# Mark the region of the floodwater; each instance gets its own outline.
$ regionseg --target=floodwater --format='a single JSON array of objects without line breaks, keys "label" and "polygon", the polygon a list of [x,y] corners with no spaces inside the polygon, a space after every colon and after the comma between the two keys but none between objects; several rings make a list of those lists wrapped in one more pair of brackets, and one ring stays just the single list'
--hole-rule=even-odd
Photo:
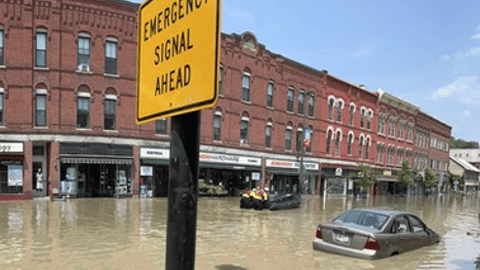
[{"label": "floodwater", "polygon": [[[480,253],[479,198],[446,195],[426,197],[400,197],[356,198],[303,196],[301,208],[279,211],[257,211],[239,209],[239,198],[200,198],[198,203],[195,269],[243,270],[266,269],[475,269]],[[67,201],[36,200],[21,202],[0,202],[0,269],[165,269],[167,198],[135,199],[74,199]],[[420,217],[434,230],[442,236],[442,241],[438,244],[384,259],[372,261],[324,253],[312,250],[312,243],[317,225],[331,219],[346,210],[359,207],[377,207],[411,211]]]}]

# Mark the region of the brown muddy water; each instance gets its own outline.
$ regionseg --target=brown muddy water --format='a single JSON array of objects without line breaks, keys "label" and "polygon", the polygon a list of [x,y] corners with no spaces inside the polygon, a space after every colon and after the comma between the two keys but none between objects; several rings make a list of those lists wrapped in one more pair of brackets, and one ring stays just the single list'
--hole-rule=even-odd
[{"label": "brown muddy water", "polygon": [[[476,269],[475,263],[480,254],[479,200],[475,197],[449,196],[422,197],[334,198],[303,196],[302,206],[297,209],[271,212],[239,209],[239,198],[200,198],[198,205],[195,269],[243,270],[292,269]],[[20,202],[0,202],[0,269],[165,269],[167,198],[162,198],[148,199],[74,199],[62,202],[58,201],[39,200]],[[427,225],[443,236],[441,242],[435,245],[389,258],[374,261],[357,259],[314,251],[312,246],[316,225],[331,219],[346,210],[359,207],[377,207],[411,211],[423,219]]]}]

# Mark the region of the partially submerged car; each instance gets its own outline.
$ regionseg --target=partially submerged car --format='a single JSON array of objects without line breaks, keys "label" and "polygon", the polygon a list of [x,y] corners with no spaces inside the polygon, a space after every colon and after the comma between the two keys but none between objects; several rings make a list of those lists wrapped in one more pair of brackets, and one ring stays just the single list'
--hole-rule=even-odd
[{"label": "partially submerged car", "polygon": [[375,259],[387,257],[408,251],[437,243],[440,241],[440,236],[424,224],[421,219],[411,213],[407,212],[390,210],[366,209],[353,209],[343,213],[332,221],[319,225],[316,230],[316,236],[313,242],[313,248],[320,251],[367,259]]}]

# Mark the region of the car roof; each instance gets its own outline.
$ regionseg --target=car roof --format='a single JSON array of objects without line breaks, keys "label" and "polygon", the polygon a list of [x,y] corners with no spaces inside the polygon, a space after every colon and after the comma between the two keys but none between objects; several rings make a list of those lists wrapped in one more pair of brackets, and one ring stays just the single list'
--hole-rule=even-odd
[{"label": "car roof", "polygon": [[403,211],[387,209],[369,208],[356,208],[350,210],[364,211],[368,212],[372,212],[376,213],[390,216],[402,214],[407,214],[412,215],[412,213],[407,211]]}]

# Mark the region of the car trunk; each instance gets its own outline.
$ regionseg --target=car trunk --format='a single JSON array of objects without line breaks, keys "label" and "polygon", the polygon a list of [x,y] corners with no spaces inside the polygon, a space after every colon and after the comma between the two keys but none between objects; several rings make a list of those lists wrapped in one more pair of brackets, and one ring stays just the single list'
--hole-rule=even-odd
[{"label": "car trunk", "polygon": [[[365,246],[369,237],[373,238],[373,235],[367,231],[357,229],[349,227],[343,225],[329,224],[325,224],[321,226],[322,230],[323,241],[328,243],[360,250],[364,249]],[[367,230],[370,228],[366,228]]]}]

